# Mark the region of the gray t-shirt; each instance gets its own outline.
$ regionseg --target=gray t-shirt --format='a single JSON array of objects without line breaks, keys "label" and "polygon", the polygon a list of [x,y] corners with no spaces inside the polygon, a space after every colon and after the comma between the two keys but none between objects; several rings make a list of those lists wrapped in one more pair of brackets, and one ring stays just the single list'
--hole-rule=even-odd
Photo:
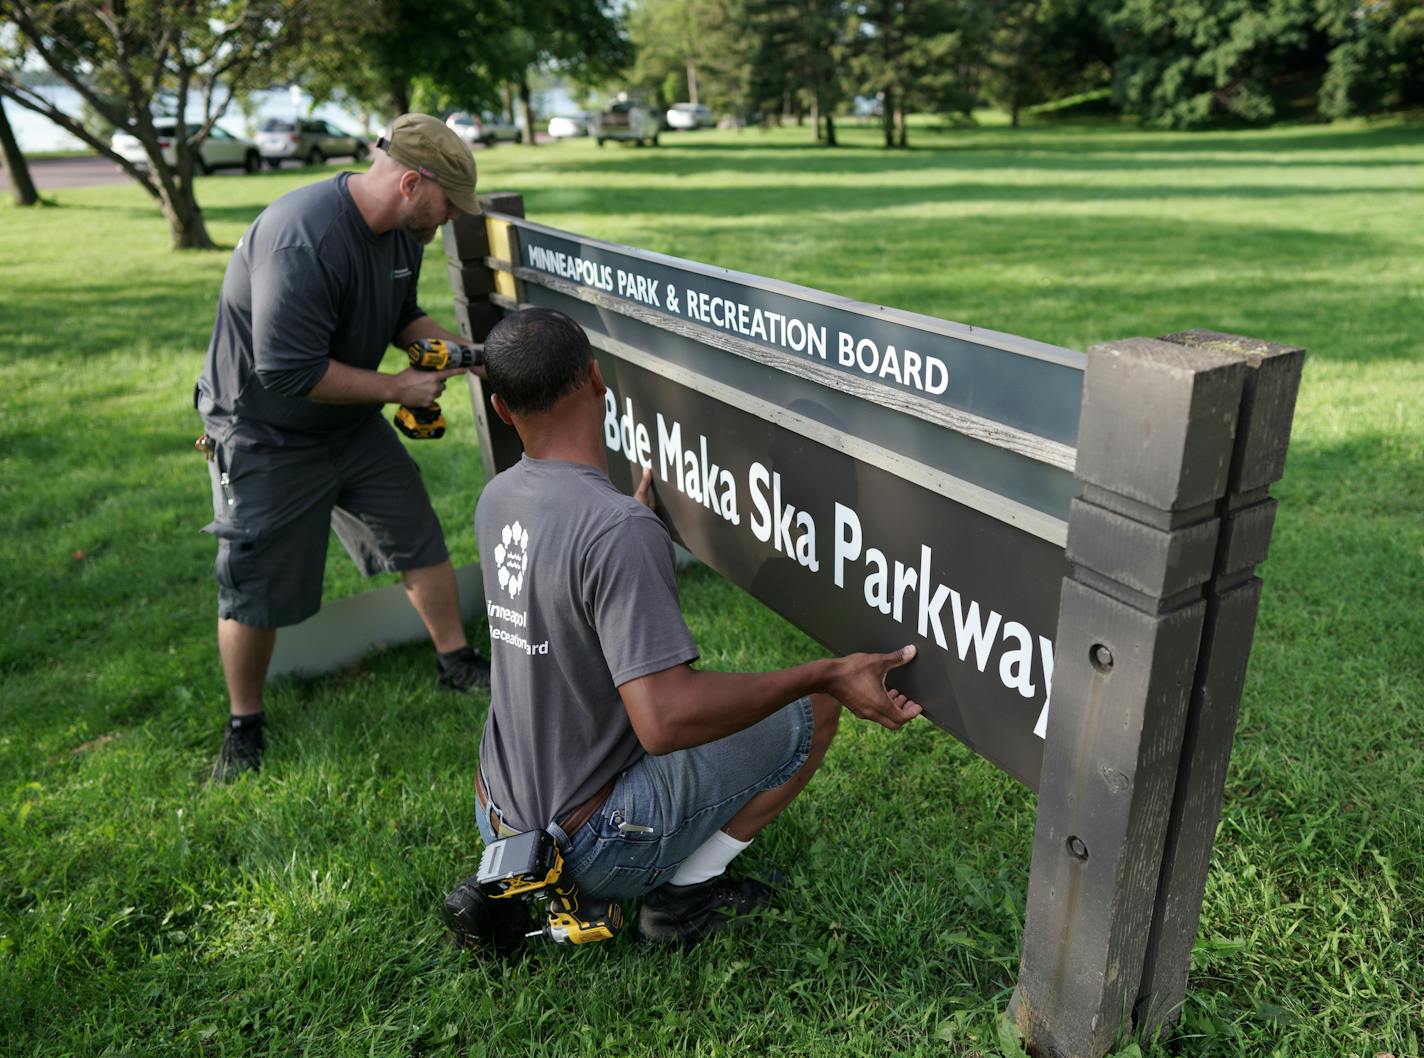
[{"label": "gray t-shirt", "polygon": [[622,683],[697,659],[697,650],[680,612],[672,544],[665,527],[649,509],[617,490],[602,471],[586,465],[525,457],[485,485],[475,516],[491,636],[491,704],[481,744],[480,761],[489,791],[509,825],[521,830],[539,829],[591,798],[605,783],[644,756],[617,690]]},{"label": "gray t-shirt", "polygon": [[394,338],[423,313],[415,300],[423,247],[402,229],[374,235],[352,200],[345,173],[285,194],[261,212],[235,248],[227,268],[205,365],[194,398],[209,434],[221,443],[283,447],[309,445],[342,435],[379,410],[377,404],[329,405],[307,399],[305,394],[322,379],[332,359],[363,369],[376,369]]}]

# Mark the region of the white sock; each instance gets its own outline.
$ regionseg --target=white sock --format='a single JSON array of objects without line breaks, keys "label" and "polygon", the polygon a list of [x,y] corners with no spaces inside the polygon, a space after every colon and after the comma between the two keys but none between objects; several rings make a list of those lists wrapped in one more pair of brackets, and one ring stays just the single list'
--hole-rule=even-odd
[{"label": "white sock", "polygon": [[732,860],[750,846],[751,842],[738,840],[719,830],[685,860],[669,880],[669,884],[680,886],[695,885],[715,878],[723,874]]}]

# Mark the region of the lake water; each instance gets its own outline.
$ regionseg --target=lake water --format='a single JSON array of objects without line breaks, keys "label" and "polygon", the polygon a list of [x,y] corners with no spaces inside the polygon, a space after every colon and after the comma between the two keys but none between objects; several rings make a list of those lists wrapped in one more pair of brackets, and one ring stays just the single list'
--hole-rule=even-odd
[{"label": "lake water", "polygon": [[[269,118],[289,118],[308,115],[312,97],[286,88],[253,93],[254,117],[251,121],[234,103],[218,124],[230,133],[250,139],[256,125]],[[50,120],[6,99],[3,104],[22,151],[28,153],[59,150],[89,150],[88,146]],[[322,104],[311,116],[326,120],[343,129],[372,137],[385,119],[385,115],[371,115],[369,128],[364,124],[360,116],[336,104]],[[535,103],[541,126],[547,116],[575,111],[571,97],[560,87],[536,96]],[[63,112],[77,117],[83,113],[83,101],[76,91],[65,86],[39,88],[41,94]],[[201,113],[201,97],[193,96],[188,113],[194,117]]]}]

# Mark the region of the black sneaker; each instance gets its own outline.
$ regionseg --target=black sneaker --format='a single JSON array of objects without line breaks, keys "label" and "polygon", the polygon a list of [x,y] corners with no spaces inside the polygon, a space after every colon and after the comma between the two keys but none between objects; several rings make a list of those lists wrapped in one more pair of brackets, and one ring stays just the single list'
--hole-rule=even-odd
[{"label": "black sneaker", "polygon": [[489,899],[478,889],[475,877],[470,877],[447,895],[442,906],[442,918],[450,934],[450,939],[456,946],[477,951],[491,951],[500,955],[509,955],[519,948],[530,930],[531,915],[528,903],[519,899]]},{"label": "black sneaker", "polygon": [[737,927],[745,916],[769,906],[774,898],[775,888],[760,881],[724,875],[706,882],[688,886],[664,885],[644,897],[638,920],[639,935],[646,941],[691,944],[714,932]]},{"label": "black sneaker", "polygon": [[438,670],[437,685],[439,689],[460,693],[465,693],[474,689],[489,690],[490,663],[476,650],[468,645],[458,650],[437,655]]},{"label": "black sneaker", "polygon": [[265,715],[260,713],[252,717],[230,717],[226,726],[222,747],[211,776],[211,782],[226,783],[234,781],[243,772],[256,772],[260,770],[264,746],[263,730],[265,723]]}]

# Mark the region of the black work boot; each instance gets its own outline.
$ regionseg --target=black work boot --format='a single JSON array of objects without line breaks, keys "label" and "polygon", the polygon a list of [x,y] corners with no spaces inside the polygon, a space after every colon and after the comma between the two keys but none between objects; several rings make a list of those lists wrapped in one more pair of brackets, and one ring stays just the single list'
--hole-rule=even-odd
[{"label": "black work boot", "polygon": [[654,890],[644,898],[638,921],[638,933],[644,940],[669,943],[693,944],[711,933],[737,927],[745,916],[769,906],[773,900],[775,891],[771,886],[756,880],[725,875],[705,882],[687,886],[665,885]]},{"label": "black work boot", "polygon": [[438,670],[437,685],[438,689],[461,693],[469,692],[474,689],[488,690],[490,669],[489,662],[474,648],[468,645],[453,651],[437,655]]},{"label": "black work boot", "polygon": [[510,955],[520,947],[530,927],[531,916],[529,905],[521,899],[492,899],[484,895],[477,886],[475,876],[463,882],[447,895],[442,906],[442,918],[450,933],[450,939],[456,946],[476,951],[490,951],[500,955]]},{"label": "black work boot", "polygon": [[211,781],[215,783],[227,783],[233,781],[244,771],[256,772],[260,770],[264,746],[263,730],[265,723],[265,713],[259,713],[248,716],[230,716],[226,726],[222,747],[211,776]]}]

